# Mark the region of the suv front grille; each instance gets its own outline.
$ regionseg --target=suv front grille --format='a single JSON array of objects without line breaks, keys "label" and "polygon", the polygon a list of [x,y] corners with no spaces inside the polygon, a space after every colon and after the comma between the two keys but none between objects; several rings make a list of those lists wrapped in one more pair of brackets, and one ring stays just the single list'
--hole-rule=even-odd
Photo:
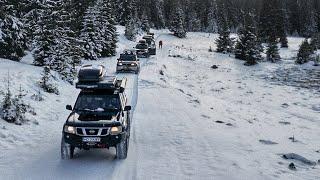
[{"label": "suv front grille", "polygon": [[98,135],[98,133],[99,129],[85,129],[86,134],[89,135]]},{"label": "suv front grille", "polygon": [[77,135],[82,136],[107,136],[109,133],[109,128],[96,128],[82,127],[78,127],[76,133],[77,131]]}]

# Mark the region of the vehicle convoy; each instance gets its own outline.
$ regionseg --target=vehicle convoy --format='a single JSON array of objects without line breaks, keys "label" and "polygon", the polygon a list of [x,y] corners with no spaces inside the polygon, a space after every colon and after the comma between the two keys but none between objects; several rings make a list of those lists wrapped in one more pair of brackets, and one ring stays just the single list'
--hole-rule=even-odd
[{"label": "vehicle convoy", "polygon": [[140,40],[138,44],[137,44],[135,48],[137,56],[139,57],[137,58],[148,58],[150,57],[149,48],[149,47],[145,40]]},{"label": "vehicle convoy", "polygon": [[86,65],[80,69],[78,77],[79,79],[76,85],[76,88],[81,90],[74,107],[67,105],[65,109],[72,111],[68,117],[63,127],[61,146],[61,159],[72,159],[74,156],[75,148],[88,150],[92,148],[105,148],[116,147],[116,157],[119,159],[125,159],[127,155],[129,143],[130,131],[130,116],[131,106],[129,106],[125,92],[125,89],[127,81],[126,79],[118,79],[115,77],[111,77],[105,76],[105,70],[104,66],[98,66]]},{"label": "vehicle convoy", "polygon": [[116,70],[117,73],[122,72],[133,72],[137,74],[140,72],[140,64],[139,59],[138,59],[135,51],[133,50],[125,50],[121,55],[120,53],[120,58],[118,58]]},{"label": "vehicle convoy", "polygon": [[146,42],[148,45],[149,54],[152,55],[156,55],[156,44],[153,36],[151,35],[147,35],[142,38],[146,41]]}]

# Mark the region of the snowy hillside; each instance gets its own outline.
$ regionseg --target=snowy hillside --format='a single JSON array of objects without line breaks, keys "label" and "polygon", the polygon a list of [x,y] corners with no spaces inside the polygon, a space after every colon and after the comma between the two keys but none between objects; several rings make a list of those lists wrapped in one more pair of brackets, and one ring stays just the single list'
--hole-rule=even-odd
[{"label": "snowy hillside", "polygon": [[[39,89],[37,85],[42,69],[31,65],[32,60],[30,55],[24,58],[21,63],[0,59],[0,79],[6,78],[8,70],[12,76],[13,93],[17,92],[20,84],[27,94],[24,99],[35,109],[36,115],[28,114],[29,123],[21,126],[13,125],[0,120],[0,179],[112,179],[116,180],[139,179],[268,179],[320,179],[320,156],[320,95],[319,78],[320,68],[309,65],[298,66],[294,64],[294,57],[303,38],[289,38],[289,49],[284,49],[280,52],[284,60],[278,63],[261,63],[252,67],[243,66],[243,62],[227,55],[223,55],[208,51],[209,46],[215,47],[216,34],[198,33],[189,33],[186,39],[178,39],[170,35],[165,31],[154,31],[158,40],[164,41],[164,48],[159,50],[157,56],[142,60],[142,67],[140,75],[124,74],[129,80],[128,94],[131,103],[134,107],[133,121],[128,158],[120,161],[115,159],[114,149],[106,150],[77,151],[74,159],[66,161],[60,159],[60,146],[62,126],[69,113],[65,108],[65,104],[73,104],[79,91],[66,82],[57,80],[60,95],[43,93],[45,100],[40,102],[32,100],[31,96],[38,93]],[[135,43],[124,39],[124,27],[118,27],[120,38],[118,45],[118,52],[133,47]],[[105,64],[109,74],[115,74],[116,57],[86,63]],[[291,170],[287,167],[293,162],[297,170]],[[5,90],[4,82],[0,87],[1,92]],[[290,74],[290,79],[286,78],[285,74]],[[0,100],[4,96],[0,93]],[[211,68],[215,64],[217,68]],[[284,76],[274,76],[279,74]]]}]

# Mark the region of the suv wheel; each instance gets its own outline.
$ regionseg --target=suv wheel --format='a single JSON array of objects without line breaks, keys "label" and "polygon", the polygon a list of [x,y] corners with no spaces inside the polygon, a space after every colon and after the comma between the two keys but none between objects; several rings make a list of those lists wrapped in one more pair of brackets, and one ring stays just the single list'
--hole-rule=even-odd
[{"label": "suv wheel", "polygon": [[61,143],[61,159],[73,159],[74,155],[74,153],[75,147],[71,146],[71,145],[66,143],[64,139],[65,138],[62,138]]},{"label": "suv wheel", "polygon": [[129,139],[127,136],[125,139],[120,142],[120,143],[116,145],[116,155],[117,159],[126,159],[127,157],[128,147],[128,143]]}]

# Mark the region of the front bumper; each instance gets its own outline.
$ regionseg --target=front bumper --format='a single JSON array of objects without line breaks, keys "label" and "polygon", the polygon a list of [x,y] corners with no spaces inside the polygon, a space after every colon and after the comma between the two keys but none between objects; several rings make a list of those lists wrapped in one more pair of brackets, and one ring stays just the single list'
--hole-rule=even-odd
[{"label": "front bumper", "polygon": [[137,52],[137,57],[140,58],[145,58],[149,57],[149,52]]},{"label": "front bumper", "polygon": [[[87,137],[85,136],[81,136],[73,134],[65,133],[63,133],[63,137],[66,143],[70,144],[70,145],[81,149],[100,148],[105,148],[114,147],[119,143],[126,138],[127,134],[124,132],[117,135],[98,136],[101,140],[102,141],[93,143],[84,142],[82,141],[83,137]],[[90,137],[92,137],[91,135]]]},{"label": "front bumper", "polygon": [[119,71],[135,71],[135,72],[139,70],[139,68],[136,64],[135,66],[129,65],[124,65],[120,66],[118,65],[116,70]]}]

